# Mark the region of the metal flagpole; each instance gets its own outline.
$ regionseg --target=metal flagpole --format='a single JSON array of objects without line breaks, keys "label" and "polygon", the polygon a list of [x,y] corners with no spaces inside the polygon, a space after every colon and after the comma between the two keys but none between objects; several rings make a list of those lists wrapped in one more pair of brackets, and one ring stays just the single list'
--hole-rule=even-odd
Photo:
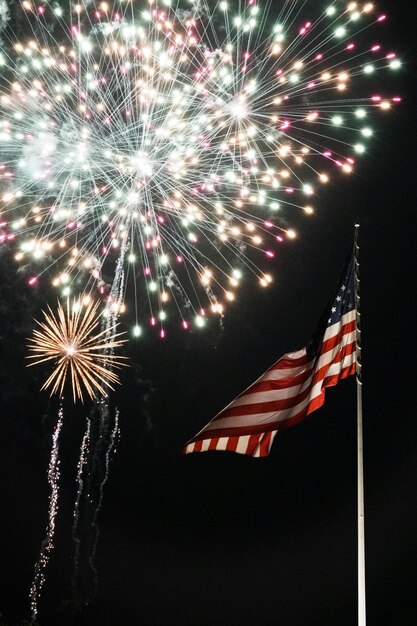
[{"label": "metal flagpole", "polygon": [[362,367],[361,358],[361,328],[360,295],[359,260],[359,247],[358,242],[359,228],[359,224],[355,224],[354,254],[355,288],[356,316],[357,314],[356,334],[356,358],[357,404],[357,463],[358,531],[358,626],[366,626],[366,602],[365,579],[365,541],[364,518],[364,491],[363,468],[363,445],[362,422],[362,380],[361,371]]}]

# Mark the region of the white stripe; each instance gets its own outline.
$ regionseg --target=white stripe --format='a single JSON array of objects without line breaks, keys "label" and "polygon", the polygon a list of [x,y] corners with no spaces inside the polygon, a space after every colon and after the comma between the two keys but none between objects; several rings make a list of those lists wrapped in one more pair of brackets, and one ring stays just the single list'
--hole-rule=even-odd
[{"label": "white stripe", "polygon": [[[257,425],[262,424],[268,424],[275,421],[283,421],[299,413],[306,406],[313,397],[311,394],[306,399],[292,407],[283,410],[266,412],[249,415],[239,415],[212,421],[207,425],[204,431],[208,431],[225,428],[232,428]],[[317,396],[316,385],[313,389]]]},{"label": "white stripe", "polygon": [[236,452],[239,453],[245,454],[247,452],[250,435],[245,435],[239,437],[238,443],[236,448]]},{"label": "white stripe", "polygon": [[267,370],[261,378],[257,380],[254,384],[263,380],[268,381],[278,381],[295,376],[302,374],[310,369],[311,361],[306,364],[297,368],[285,369],[273,369]]},{"label": "white stripe", "polygon": [[228,444],[229,437],[220,437],[218,441],[216,446],[216,450],[223,451],[221,450],[226,450],[227,442]]},{"label": "white stripe", "polygon": [[211,441],[211,437],[210,439],[206,439],[202,441],[202,445],[201,449],[202,453],[203,451],[207,451],[209,447]]},{"label": "white stripe", "polygon": [[342,316],[338,322],[328,327],[327,328],[324,334],[323,341],[325,341],[338,334],[340,327],[353,321],[356,320],[356,308]]},{"label": "white stripe", "polygon": [[[300,350],[295,352],[285,354],[268,369],[261,377],[254,381],[253,385],[262,380],[278,380],[302,373],[308,367],[309,363],[302,365],[284,368],[279,368],[279,363],[284,360],[298,360],[306,355],[306,347]],[[268,374],[268,378],[262,378]]]},{"label": "white stripe", "polygon": [[297,360],[305,356],[306,352],[306,348],[302,348],[302,349],[284,354],[279,360],[280,361],[285,358],[285,359],[290,360]]},{"label": "white stripe", "polygon": [[326,373],[326,377],[334,376],[335,375],[339,374],[342,370],[356,362],[355,354],[352,354],[347,356],[339,363],[338,363],[331,365]]},{"label": "white stripe", "polygon": [[271,437],[269,447],[269,452],[271,448],[274,441],[276,435],[278,431],[276,429],[275,431],[271,431]]},{"label": "white stripe", "polygon": [[252,393],[239,397],[230,405],[234,407],[277,400],[282,400],[297,396],[305,390],[310,384],[314,373],[313,369],[308,379],[302,383],[279,390],[274,390]]},{"label": "white stripe", "polygon": [[356,352],[355,352],[351,355],[347,355],[344,359],[342,363],[343,367],[344,368],[356,363]]},{"label": "white stripe", "polygon": [[[256,380],[224,408],[218,415],[233,406],[236,401],[241,397],[245,396],[253,386],[260,382],[268,380],[278,380],[303,373],[311,368],[314,361],[309,361],[308,363],[302,366],[298,366],[297,368],[288,368],[280,370],[276,370],[270,369],[265,372]],[[302,356],[306,354],[306,348],[297,352],[285,354],[273,367],[283,359],[293,355],[301,355]]]},{"label": "white stripe", "polygon": [[[291,368],[274,369],[279,362],[278,362],[263,374],[260,378],[256,380],[254,384],[262,380],[266,380],[277,381],[294,376],[300,375],[311,368],[311,360],[304,365]],[[282,358],[286,358],[285,354]]]},{"label": "white stripe", "polygon": [[327,365],[332,364],[335,359],[342,348],[344,348],[356,341],[356,332],[354,331],[351,333],[347,334],[342,337],[340,342],[337,344],[330,350],[320,355],[316,365],[315,370],[316,371]]}]

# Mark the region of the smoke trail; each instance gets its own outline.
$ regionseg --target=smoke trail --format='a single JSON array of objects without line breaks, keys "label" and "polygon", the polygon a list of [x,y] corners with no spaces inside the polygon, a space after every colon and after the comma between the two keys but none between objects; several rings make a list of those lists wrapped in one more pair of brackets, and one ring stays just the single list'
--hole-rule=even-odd
[{"label": "smoke trail", "polygon": [[107,398],[102,398],[93,408],[88,421],[88,426],[81,445],[77,477],[77,492],[74,509],[73,539],[74,543],[74,563],[72,581],[73,607],[75,611],[80,611],[88,605],[96,594],[98,582],[97,569],[95,561],[99,537],[98,518],[103,503],[105,486],[109,480],[111,458],[119,436],[119,413],[116,409],[113,425],[111,427],[111,415]]},{"label": "smoke trail", "polygon": [[151,379],[143,377],[142,370],[138,364],[132,363],[131,366],[134,373],[134,383],[140,388],[139,395],[141,404],[140,405],[140,412],[143,419],[145,428],[148,433],[153,432],[155,435],[155,424],[152,417],[151,410],[151,403],[156,390]]},{"label": "smoke trail", "polygon": [[45,582],[45,569],[49,561],[50,554],[54,547],[53,542],[55,527],[55,521],[58,510],[59,479],[60,475],[59,467],[60,463],[59,456],[59,436],[63,422],[63,408],[61,403],[59,410],[57,423],[54,430],[52,438],[52,448],[48,471],[48,482],[51,488],[49,500],[48,521],[46,536],[42,543],[39,558],[35,565],[35,572],[33,581],[29,593],[32,621],[36,620],[38,609],[38,601],[40,597],[42,588]]},{"label": "smoke trail", "polygon": [[[95,560],[99,536],[99,529],[97,523],[97,519],[102,505],[104,494],[104,488],[109,479],[110,463],[111,455],[120,436],[119,421],[119,412],[116,408],[113,428],[111,432],[107,448],[105,452],[104,467],[104,474],[99,487],[99,494],[96,508],[95,508],[91,525],[93,530],[94,536],[91,552],[89,560],[90,567],[93,573],[93,593],[96,594],[98,583],[97,569],[95,565]],[[102,411],[106,413],[106,424],[108,424],[108,417],[109,413],[108,408],[107,402],[104,410]]]}]

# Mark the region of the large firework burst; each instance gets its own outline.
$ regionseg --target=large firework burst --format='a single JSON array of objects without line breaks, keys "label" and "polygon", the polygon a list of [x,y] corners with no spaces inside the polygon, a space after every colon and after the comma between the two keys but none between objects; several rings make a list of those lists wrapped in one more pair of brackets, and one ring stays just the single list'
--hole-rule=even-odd
[{"label": "large firework burst", "polygon": [[381,69],[394,70],[401,65],[395,54],[374,39],[386,18],[371,2],[332,1],[324,10],[308,0],[254,1],[219,2],[166,0],[65,3],[22,1],[24,18],[13,16],[4,33],[4,45],[0,53],[0,174],[5,188],[0,199],[0,237],[20,240],[17,260],[32,267],[31,284],[53,265],[53,282],[66,295],[75,289],[78,274],[88,276],[84,283],[108,296],[113,279],[114,259],[121,255],[134,284],[137,315],[143,302],[147,304],[146,318],[163,333],[169,301],[179,310],[184,328],[193,320],[203,326],[207,309],[220,315],[247,273],[253,273],[264,287],[272,281],[271,262],[278,244],[295,233],[296,212],[313,213],[312,197],[318,186],[328,183],[334,169],[349,175],[375,131],[370,119],[375,109],[388,110],[398,98],[376,91],[374,79]]},{"label": "large firework burst", "polygon": [[113,389],[113,385],[119,382],[119,378],[113,370],[124,364],[122,356],[114,355],[113,351],[124,343],[124,339],[117,339],[122,333],[116,333],[116,327],[110,324],[97,333],[101,320],[98,311],[100,302],[88,302],[84,309],[80,300],[74,301],[71,305],[68,299],[65,309],[59,302],[56,316],[48,306],[48,313],[44,312],[44,322],[37,322],[41,329],[33,330],[33,338],[29,339],[29,349],[33,354],[27,358],[35,360],[30,366],[46,362],[52,362],[54,369],[41,389],[51,388],[51,395],[57,393],[62,397],[66,382],[71,385],[74,402],[78,399],[83,401],[85,390],[92,400],[99,394],[106,397],[108,388]]}]

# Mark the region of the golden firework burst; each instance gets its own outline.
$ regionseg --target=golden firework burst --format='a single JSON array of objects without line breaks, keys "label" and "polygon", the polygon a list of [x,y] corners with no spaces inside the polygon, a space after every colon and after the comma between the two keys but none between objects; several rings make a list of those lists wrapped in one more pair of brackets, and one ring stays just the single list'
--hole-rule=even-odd
[{"label": "golden firework burst", "polygon": [[100,302],[90,302],[83,308],[82,298],[73,301],[72,307],[68,299],[66,309],[59,302],[56,315],[48,305],[48,312],[43,311],[44,321],[37,323],[41,330],[35,329],[28,345],[29,350],[33,353],[27,358],[35,360],[29,366],[51,361],[55,367],[41,389],[51,388],[51,395],[57,392],[61,398],[67,381],[71,383],[74,402],[78,399],[83,403],[85,390],[91,399],[96,399],[99,394],[107,395],[108,388],[114,389],[113,385],[120,383],[118,375],[113,371],[124,365],[123,357],[114,354],[114,350],[122,345],[126,340],[118,339],[123,333],[115,333],[118,324],[110,324],[103,330],[97,330],[101,322],[101,316],[98,311]]}]

